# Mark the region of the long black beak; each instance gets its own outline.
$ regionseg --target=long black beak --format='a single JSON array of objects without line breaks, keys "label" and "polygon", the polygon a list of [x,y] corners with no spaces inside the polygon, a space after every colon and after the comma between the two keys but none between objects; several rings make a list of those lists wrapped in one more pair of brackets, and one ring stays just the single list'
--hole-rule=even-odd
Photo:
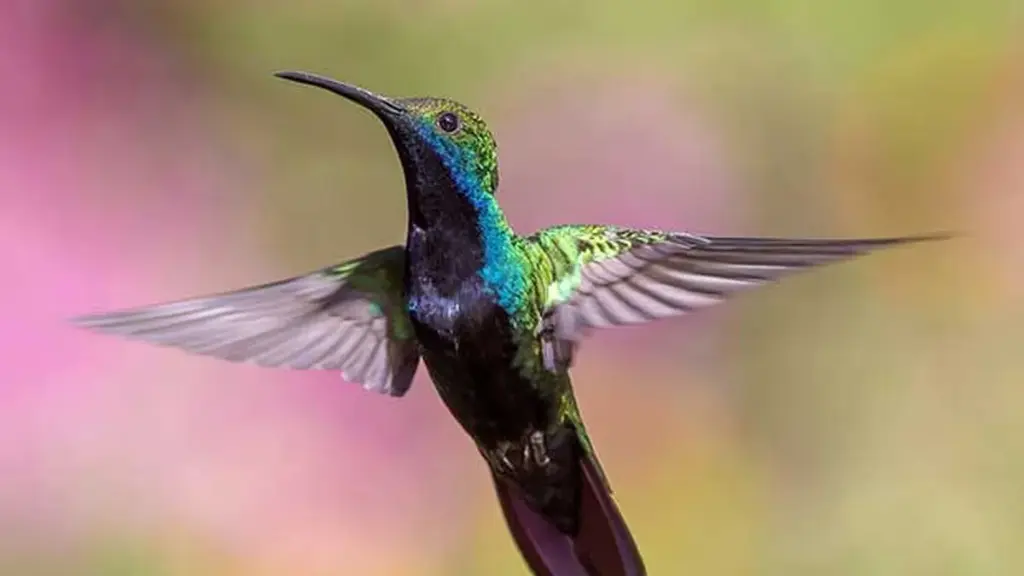
[{"label": "long black beak", "polygon": [[276,77],[295,82],[321,88],[337,94],[370,110],[382,120],[388,123],[394,122],[406,112],[402,107],[390,99],[356,86],[344,83],[325,77],[301,71],[284,71],[275,73]]}]

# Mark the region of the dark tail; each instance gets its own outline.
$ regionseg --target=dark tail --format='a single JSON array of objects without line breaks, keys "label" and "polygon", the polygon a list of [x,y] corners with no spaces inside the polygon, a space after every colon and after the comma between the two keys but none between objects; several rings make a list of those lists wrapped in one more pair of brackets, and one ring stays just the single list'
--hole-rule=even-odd
[{"label": "dark tail", "polygon": [[499,477],[494,477],[495,487],[507,524],[523,556],[534,574],[538,576],[645,576],[647,572],[637,547],[593,458],[577,445],[577,461],[580,468],[579,529],[575,535],[564,533],[527,505],[519,489],[513,484]]}]

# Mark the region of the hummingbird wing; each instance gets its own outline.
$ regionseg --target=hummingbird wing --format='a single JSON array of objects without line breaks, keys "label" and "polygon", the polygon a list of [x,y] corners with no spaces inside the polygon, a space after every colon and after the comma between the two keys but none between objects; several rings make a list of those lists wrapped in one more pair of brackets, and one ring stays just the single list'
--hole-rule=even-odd
[{"label": "hummingbird wing", "polygon": [[385,395],[402,396],[409,388],[420,357],[403,301],[404,255],[403,246],[392,246],[344,263],[293,278],[241,290],[145,307],[79,317],[72,322],[98,332],[113,334],[237,362],[249,362],[264,366],[340,370],[344,379]]},{"label": "hummingbird wing", "polygon": [[774,281],[794,272],[850,258],[884,247],[947,237],[941,235],[867,239],[807,239],[708,237],[679,233],[589,225],[551,227],[526,239],[544,258],[533,258],[540,263],[537,274],[548,287],[541,325],[542,351],[548,370],[564,369],[570,365],[576,346],[590,329],[608,326],[632,324],[684,314],[722,302],[736,292]]}]

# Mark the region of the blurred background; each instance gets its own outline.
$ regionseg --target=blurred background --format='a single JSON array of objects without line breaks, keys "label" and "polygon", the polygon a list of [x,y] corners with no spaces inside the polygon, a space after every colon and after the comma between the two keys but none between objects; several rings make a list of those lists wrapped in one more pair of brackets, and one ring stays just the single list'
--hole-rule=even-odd
[{"label": "blurred background", "polygon": [[484,464],[440,403],[422,368],[410,395],[400,400],[369,394],[330,373],[296,373],[236,365],[73,330],[63,320],[72,315],[215,292],[299,274],[404,239],[405,201],[400,169],[386,134],[370,114],[334,96],[275,80],[270,72],[295,68],[324,73],[392,95],[445,95],[468,103],[489,119],[501,145],[502,203],[520,232],[568,222],[614,223],[729,235],[858,236],[956,230],[966,234],[954,242],[895,250],[797,277],[688,318],[594,334],[575,368],[576,387],[592,435],[653,575],[1005,575],[1024,572],[1024,234],[1024,4],[1011,0],[674,1],[418,0],[307,0],[303,2],[55,0],[8,0],[0,5],[0,259],[3,265],[0,388],[0,573],[7,575],[410,575],[519,575],[526,571],[503,523]]}]

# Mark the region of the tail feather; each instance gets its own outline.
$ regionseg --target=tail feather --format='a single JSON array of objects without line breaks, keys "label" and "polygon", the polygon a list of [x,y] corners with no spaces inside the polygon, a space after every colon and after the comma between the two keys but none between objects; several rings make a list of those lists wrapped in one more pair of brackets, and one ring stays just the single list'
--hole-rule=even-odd
[{"label": "tail feather", "polygon": [[539,514],[530,508],[512,485],[504,480],[495,476],[494,479],[497,495],[509,529],[522,555],[535,576],[589,576],[586,569],[575,556],[571,537],[561,532]]},{"label": "tail feather", "polygon": [[601,471],[592,457],[585,456],[580,459],[583,475],[583,489],[581,495],[581,511],[580,530],[575,542],[577,556],[592,569],[591,576],[642,576],[646,574],[646,569],[636,544],[605,482]]},{"label": "tail feather", "polygon": [[581,489],[580,493],[579,528],[575,535],[564,533],[528,505],[519,489],[510,482],[495,476],[494,481],[498,498],[508,526],[524,559],[536,576],[645,576],[647,572],[634,540],[607,487],[593,457],[580,449],[577,461],[580,468]]}]

